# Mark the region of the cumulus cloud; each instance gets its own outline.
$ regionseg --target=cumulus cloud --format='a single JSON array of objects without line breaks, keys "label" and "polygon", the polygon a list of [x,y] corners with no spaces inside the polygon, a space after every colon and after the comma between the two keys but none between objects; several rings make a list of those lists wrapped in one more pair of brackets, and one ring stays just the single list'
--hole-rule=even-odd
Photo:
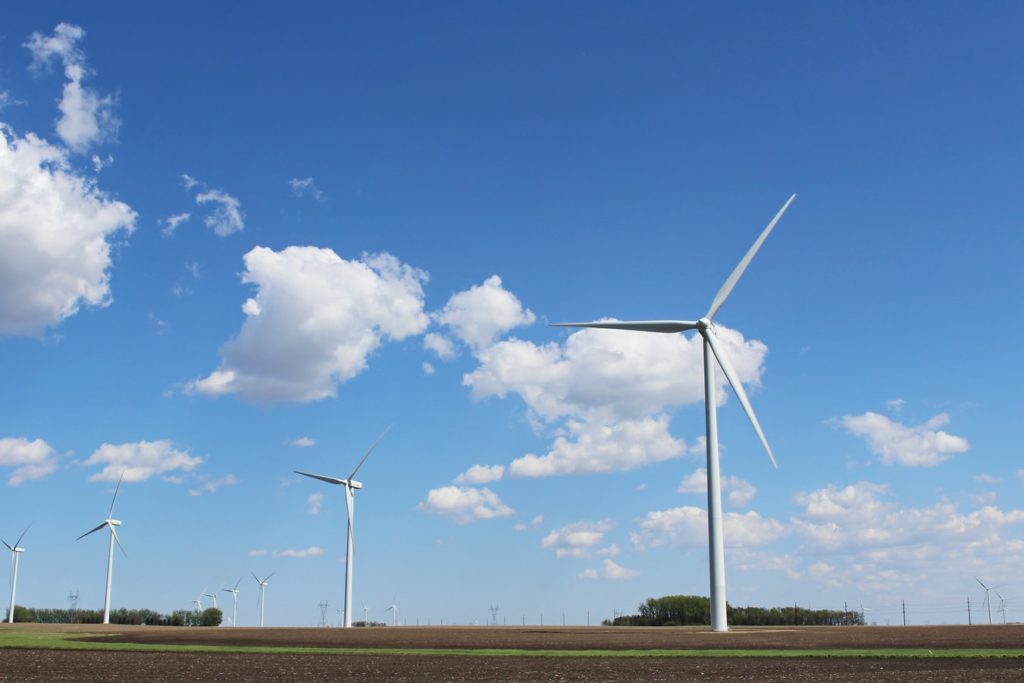
[{"label": "cumulus cloud", "polygon": [[428,362],[422,362],[421,368],[424,374],[430,376],[435,374],[436,370],[432,364]]},{"label": "cumulus cloud", "polygon": [[57,462],[53,448],[42,439],[37,439],[30,441],[24,438],[0,438],[0,467],[15,467],[7,482],[11,486],[17,486],[26,481],[41,479],[51,473],[56,469]]},{"label": "cumulus cloud", "polygon": [[603,542],[604,536],[612,527],[611,520],[591,521],[584,520],[551,531],[542,539],[541,544],[543,548],[553,551],[557,558],[591,558],[599,556],[614,556],[619,553],[619,549],[615,544],[602,548],[597,547]]},{"label": "cumulus cloud", "polygon": [[557,436],[550,452],[542,456],[528,454],[513,461],[508,468],[512,477],[540,477],[556,475],[606,472],[626,470],[678,457],[685,453],[685,445],[681,439],[676,439],[668,433],[669,418],[664,414],[656,417],[605,424],[598,422],[570,421],[567,425],[568,436]]},{"label": "cumulus cloud", "polygon": [[[727,499],[729,503],[737,507],[744,507],[756,496],[756,488],[748,482],[732,475],[720,478],[721,490],[728,493]],[[685,478],[676,490],[682,493],[690,493],[706,495],[707,491],[707,474],[705,468],[698,468],[694,473]]]},{"label": "cumulus cloud", "polygon": [[322,504],[324,499],[324,495],[320,493],[313,493],[315,494],[310,494],[307,500],[307,514],[317,515],[320,514]]},{"label": "cumulus cloud", "polygon": [[1000,484],[1002,481],[1002,479],[986,473],[981,473],[983,474],[975,475],[974,480],[981,483],[993,485]]},{"label": "cumulus cloud", "polygon": [[61,114],[56,127],[58,135],[71,150],[82,153],[96,143],[115,139],[120,123],[113,113],[114,100],[109,96],[101,96],[94,90],[83,85],[83,81],[91,72],[86,65],[84,53],[77,45],[86,35],[81,27],[66,23],[59,23],[51,36],[44,36],[37,32],[33,33],[23,45],[32,53],[34,70],[50,66],[54,60],[61,60],[67,80],[59,106]]},{"label": "cumulus cloud", "polygon": [[344,260],[331,249],[292,246],[279,252],[259,246],[246,253],[242,281],[257,286],[257,293],[242,306],[246,318],[239,333],[220,349],[221,365],[207,377],[190,382],[185,390],[212,395],[239,393],[243,398],[262,403],[284,401],[307,402],[334,396],[338,386],[366,370],[369,356],[387,339],[397,341],[423,332],[429,321],[423,310],[423,287],[427,273],[403,264],[390,254],[366,255],[360,260]]},{"label": "cumulus cloud", "polygon": [[317,546],[311,546],[304,549],[290,549],[274,551],[273,554],[276,557],[303,559],[309,559],[318,557],[324,554],[324,550]]},{"label": "cumulus cloud", "polygon": [[311,197],[319,201],[323,201],[323,194],[320,189],[316,186],[313,177],[302,178],[304,179],[292,178],[287,182],[292,191],[293,195],[300,198],[305,197]]},{"label": "cumulus cloud", "polygon": [[424,348],[433,352],[443,360],[449,360],[455,357],[455,348],[451,340],[443,335],[432,332],[424,336],[423,344]]},{"label": "cumulus cloud", "polygon": [[486,488],[480,488],[453,486],[447,486],[428,491],[426,501],[418,504],[418,509],[452,519],[458,523],[463,524],[474,521],[511,516],[515,511],[503,503],[495,493]]},{"label": "cumulus cloud", "polygon": [[125,482],[140,482],[148,480],[152,476],[174,471],[192,471],[202,463],[202,458],[189,455],[187,451],[175,449],[171,441],[163,440],[151,442],[143,441],[118,444],[104,443],[85,461],[84,465],[104,465],[103,470],[89,477],[89,481],[118,481],[122,474]]},{"label": "cumulus cloud", "polygon": [[492,344],[497,337],[516,327],[532,324],[535,320],[534,313],[524,308],[515,295],[503,288],[501,278],[493,274],[484,283],[453,295],[442,310],[433,315],[439,323],[448,327],[455,336],[474,350],[482,349]]},{"label": "cumulus cloud", "polygon": [[165,237],[172,237],[177,229],[182,223],[187,222],[191,217],[191,213],[184,212],[166,217],[160,221],[164,225],[160,233]]},{"label": "cumulus cloud", "polygon": [[302,436],[290,442],[291,446],[302,448],[307,448],[312,447],[316,444],[315,440],[307,436]]},{"label": "cumulus cloud", "polygon": [[0,256],[0,335],[40,336],[43,330],[77,313],[81,306],[105,306],[110,304],[111,243],[117,233],[131,234],[137,215],[127,204],[110,199],[90,180],[71,171],[65,152],[30,133],[19,138],[7,127],[0,125]]},{"label": "cumulus cloud", "polygon": [[203,219],[206,226],[212,230],[217,236],[226,237],[244,229],[244,215],[241,210],[239,200],[222,190],[207,190],[196,195],[195,200],[197,204],[213,204],[213,211]]},{"label": "cumulus cloud", "polygon": [[949,459],[952,454],[967,452],[969,445],[967,439],[936,429],[950,422],[948,414],[940,414],[918,426],[907,426],[876,413],[868,412],[860,416],[848,415],[841,418],[840,422],[847,431],[866,440],[871,451],[880,457],[884,464],[896,464],[913,467],[928,467],[937,465]]},{"label": "cumulus cloud", "polygon": [[458,475],[455,480],[455,484],[481,484],[499,480],[504,476],[505,467],[501,465],[485,466],[487,465],[474,465],[465,472]]},{"label": "cumulus cloud", "polygon": [[[642,550],[667,546],[702,547],[707,545],[707,514],[705,510],[689,506],[684,506],[666,510],[649,512],[640,523],[640,530],[629,535],[635,550]],[[779,521],[763,517],[756,512],[750,511],[746,513],[723,513],[723,535],[725,545],[733,547],[756,546],[772,543],[786,532],[785,526]]]},{"label": "cumulus cloud", "polygon": [[268,555],[268,551],[264,549],[254,549],[247,552],[247,556],[254,557],[262,557]]},{"label": "cumulus cloud", "polygon": [[521,532],[539,527],[544,521],[543,515],[537,515],[528,523],[518,523],[514,525],[514,531]]},{"label": "cumulus cloud", "polygon": [[638,571],[625,568],[621,566],[609,559],[604,559],[600,569],[588,569],[583,571],[578,577],[582,579],[593,580],[624,580],[633,578],[639,574]]}]

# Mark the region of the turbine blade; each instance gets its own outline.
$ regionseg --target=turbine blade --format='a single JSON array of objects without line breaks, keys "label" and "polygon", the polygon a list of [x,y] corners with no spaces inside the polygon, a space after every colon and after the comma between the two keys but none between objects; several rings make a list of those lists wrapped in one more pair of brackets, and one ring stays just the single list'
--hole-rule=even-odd
[{"label": "turbine blade", "polygon": [[705,317],[711,320],[728,297],[749,264],[784,213],[795,198],[794,193],[787,201],[763,231],[724,283],[715,297]]},{"label": "turbine blade", "polygon": [[990,588],[977,577],[975,577],[977,582],[978,582],[987,592]]},{"label": "turbine blade", "polygon": [[723,348],[718,341],[711,327],[703,331],[719,364],[723,370],[738,399],[747,415],[769,458],[774,468],[778,468],[777,463],[741,383],[732,366]]},{"label": "turbine blade", "polygon": [[87,532],[76,538],[76,541],[95,532],[100,530],[106,526],[107,526],[107,521],[104,522]]},{"label": "turbine blade", "polygon": [[315,474],[301,471],[293,471],[296,473],[305,476],[323,481],[327,483],[336,485],[343,484],[347,484],[346,480],[338,478]]},{"label": "turbine blade", "polygon": [[108,515],[108,519],[112,518],[114,508],[119,490],[121,484],[124,476],[124,472],[123,470],[120,476],[113,496],[112,501]]},{"label": "turbine blade", "polygon": [[357,465],[348,478],[349,480],[353,479],[357,472],[365,462],[369,456],[388,432],[390,431],[393,425],[389,425],[380,435],[365,453]]},{"label": "turbine blade", "polygon": [[260,583],[260,581],[253,571],[251,573],[254,579],[257,583]]},{"label": "turbine blade", "polygon": [[110,525],[110,530],[113,536],[113,537],[121,551],[123,555],[127,558],[127,554],[125,549],[120,540],[113,525]]},{"label": "turbine blade", "polygon": [[552,323],[551,327],[576,327],[600,329],[609,329],[665,333],[676,333],[697,328],[696,321],[682,321],[662,320],[660,321],[602,321],[567,323]]},{"label": "turbine blade", "polygon": [[[4,540],[0,539],[0,542],[10,550],[13,552],[14,548]],[[15,548],[16,546],[18,544],[15,544]]]},{"label": "turbine blade", "polygon": [[21,542],[29,529],[31,528],[31,523],[23,532],[19,537],[15,543],[14,546],[16,548],[20,546]]},{"label": "turbine blade", "polygon": [[233,590],[237,590],[242,580],[241,577],[236,583]]},{"label": "turbine blade", "polygon": [[264,583],[268,582],[269,580],[276,572],[273,572],[264,579],[263,582]]}]

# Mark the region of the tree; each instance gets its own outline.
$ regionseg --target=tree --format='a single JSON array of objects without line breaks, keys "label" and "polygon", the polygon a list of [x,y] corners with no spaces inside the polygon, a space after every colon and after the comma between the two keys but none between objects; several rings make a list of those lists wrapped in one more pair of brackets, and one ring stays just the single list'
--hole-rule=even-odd
[{"label": "tree", "polygon": [[223,618],[223,612],[218,608],[210,607],[203,611],[200,618],[200,626],[220,626]]}]

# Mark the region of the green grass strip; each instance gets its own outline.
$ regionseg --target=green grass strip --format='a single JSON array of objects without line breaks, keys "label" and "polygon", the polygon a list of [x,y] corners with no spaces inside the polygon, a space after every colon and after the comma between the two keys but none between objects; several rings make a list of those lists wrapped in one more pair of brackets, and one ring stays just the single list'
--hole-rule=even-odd
[{"label": "green grass strip", "polygon": [[358,648],[253,646],[120,643],[94,640],[107,634],[55,634],[0,632],[0,648],[146,652],[243,654],[261,654],[417,656],[556,657],[616,658],[623,657],[694,657],[727,658],[759,657],[782,658],[1024,658],[1024,649],[979,648],[930,650],[921,648],[847,649],[714,649],[692,650],[569,650],[426,648]]}]

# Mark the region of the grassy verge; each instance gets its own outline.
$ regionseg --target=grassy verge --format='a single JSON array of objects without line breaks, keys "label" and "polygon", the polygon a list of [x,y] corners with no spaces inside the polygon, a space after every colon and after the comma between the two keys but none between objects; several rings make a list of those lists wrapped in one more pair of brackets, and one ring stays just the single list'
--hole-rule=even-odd
[{"label": "grassy verge", "polygon": [[784,650],[775,649],[651,650],[553,650],[436,648],[438,649],[284,647],[119,643],[95,640],[98,636],[110,634],[82,634],[6,632],[0,634],[0,648],[189,653],[287,654],[348,655],[507,656],[548,657],[708,657],[723,658],[756,657],[791,658],[798,657],[907,658],[1024,658],[1024,648],[1006,649],[945,649],[933,650],[913,648]]}]

